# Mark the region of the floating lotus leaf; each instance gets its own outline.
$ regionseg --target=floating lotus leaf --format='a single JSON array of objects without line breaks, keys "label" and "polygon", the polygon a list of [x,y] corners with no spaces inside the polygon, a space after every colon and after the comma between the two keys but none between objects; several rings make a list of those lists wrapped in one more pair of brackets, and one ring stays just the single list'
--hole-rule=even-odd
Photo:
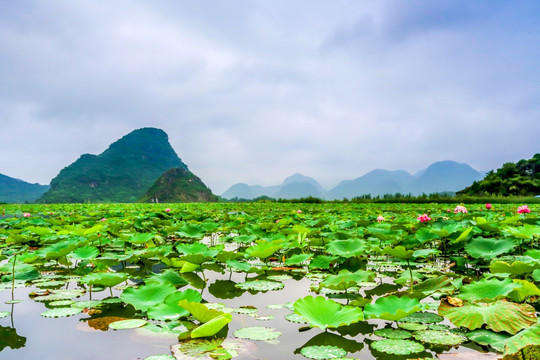
[{"label": "floating lotus leaf", "polygon": [[294,255],[286,259],[285,264],[286,265],[288,266],[293,265],[298,265],[303,263],[311,259],[314,256],[311,254],[297,254],[299,255]]},{"label": "floating lotus leaf", "polygon": [[351,272],[345,269],[340,271],[337,275],[329,275],[320,285],[323,287],[335,290],[346,290],[356,285],[361,282],[371,281],[375,278],[376,274],[374,272],[368,271],[359,270],[355,272]]},{"label": "floating lotus leaf", "polygon": [[49,281],[45,281],[37,283],[36,284],[37,287],[40,288],[50,288],[62,286],[66,284],[64,281],[56,280],[51,280]]},{"label": "floating lotus leaf", "polygon": [[104,272],[95,272],[88,274],[81,278],[79,282],[94,286],[98,285],[96,286],[112,287],[121,283],[127,280],[128,276],[124,273]]},{"label": "floating lotus leaf", "polygon": [[485,324],[487,328],[498,332],[505,331],[512,334],[515,334],[522,329],[527,328],[537,321],[534,308],[526,304],[520,304],[504,301],[498,301],[486,304],[470,304],[459,307],[455,307],[451,305],[446,301],[441,301],[438,311],[440,315],[445,317],[458,327],[464,327],[470,330],[475,330]]},{"label": "floating lotus leaf", "polygon": [[237,330],[234,332],[234,336],[239,338],[253,340],[265,341],[277,339],[282,333],[274,330],[276,329],[265,327],[246,327]]},{"label": "floating lotus leaf", "polygon": [[93,246],[85,246],[76,249],[71,253],[71,257],[78,260],[85,260],[92,259],[96,258],[99,254],[100,253],[98,248]]},{"label": "floating lotus leaf", "polygon": [[43,296],[39,296],[34,299],[37,301],[48,301],[63,300],[70,299],[82,296],[85,292],[86,291],[82,290],[76,289],[78,290],[52,290],[50,294],[48,295]]},{"label": "floating lotus leaf", "polygon": [[416,342],[407,340],[391,339],[386,339],[384,340],[374,341],[370,346],[377,351],[397,355],[406,355],[418,353],[424,351],[424,346]]},{"label": "floating lotus leaf", "polygon": [[431,278],[414,285],[414,293],[421,293],[423,297],[429,296],[436,292],[450,294],[454,292],[456,288],[453,284],[452,279],[445,276],[440,276]]},{"label": "floating lotus leaf", "polygon": [[116,330],[125,329],[132,329],[141,327],[147,324],[149,322],[148,321],[141,319],[129,319],[127,320],[122,320],[113,322],[109,324],[109,328]]},{"label": "floating lotus leaf", "polygon": [[364,255],[366,252],[366,241],[358,239],[352,239],[348,240],[334,240],[329,242],[327,246],[327,253],[334,255],[343,257],[347,258]]},{"label": "floating lotus leaf", "polygon": [[508,252],[515,248],[518,244],[510,239],[503,239],[487,238],[477,237],[471,241],[465,246],[465,250],[467,253],[475,258],[481,258],[485,260],[490,260],[497,256]]},{"label": "floating lotus leaf", "polygon": [[121,295],[122,300],[132,305],[137,309],[144,311],[146,311],[150,308],[162,303],[167,296],[176,291],[176,289],[173,285],[166,283],[151,283],[146,285],[135,288],[131,287],[126,289]]},{"label": "floating lotus leaf", "polygon": [[162,283],[168,283],[176,287],[180,287],[188,284],[188,281],[181,277],[179,273],[173,269],[169,269],[161,273],[153,275],[147,278],[145,281],[146,284],[149,284],[153,282]]},{"label": "floating lotus leaf", "polygon": [[276,281],[283,281],[288,280],[293,278],[292,276],[284,274],[280,274],[282,275],[272,275],[265,277],[269,280]]},{"label": "floating lotus leaf", "polygon": [[374,332],[374,334],[378,336],[383,337],[390,339],[406,339],[412,337],[412,333],[406,330],[405,330],[389,328],[385,328],[383,329],[379,329]]},{"label": "floating lotus leaf", "polygon": [[503,280],[491,279],[489,280],[485,279],[463,286],[460,290],[459,298],[470,301],[491,300],[495,300],[506,297],[511,291],[521,286],[514,283],[508,278]]},{"label": "floating lotus leaf", "polygon": [[0,311],[0,318],[3,318],[9,316],[11,313],[7,311]]},{"label": "floating lotus leaf", "polygon": [[540,323],[533,326],[522,331],[506,340],[504,347],[504,355],[512,355],[517,353],[523,349],[530,347],[540,347]]},{"label": "floating lotus leaf", "polygon": [[445,319],[440,316],[436,314],[432,313],[424,312],[417,312],[409,315],[401,319],[400,321],[404,322],[421,323],[436,323],[441,322]]},{"label": "floating lotus leaf", "polygon": [[255,351],[256,347],[255,343],[244,339],[228,339],[195,339],[181,342],[180,344],[172,346],[171,350],[176,360],[227,360],[242,354],[246,355]]},{"label": "floating lotus leaf", "polygon": [[[18,260],[15,265],[15,280],[33,280],[39,278],[40,274],[38,270],[32,265],[23,263],[19,263]],[[7,263],[0,266],[0,274],[12,274],[13,270],[13,263]],[[13,278],[12,275],[6,275],[5,279],[11,280]]]},{"label": "floating lotus leaf", "polygon": [[299,315],[295,313],[291,313],[286,316],[285,317],[286,320],[294,323],[308,323],[307,319],[306,319],[302,316]]},{"label": "floating lotus leaf", "polygon": [[313,258],[310,263],[309,266],[310,269],[314,268],[317,269],[329,269],[331,264],[340,258],[336,256],[318,255]]},{"label": "floating lotus leaf", "polygon": [[157,354],[159,355],[154,355],[147,357],[144,358],[144,360],[176,360],[176,358],[171,355],[161,354]]},{"label": "floating lotus leaf", "polygon": [[256,257],[263,260],[269,257],[282,248],[282,242],[278,240],[269,242],[265,241],[261,241],[256,245],[247,248],[245,252],[245,256],[250,258]]},{"label": "floating lotus leaf", "polygon": [[510,264],[510,263],[503,261],[494,261],[490,266],[490,272],[495,274],[496,273],[505,273],[519,276],[531,273],[535,270],[540,268],[540,263],[531,263],[520,261],[515,261]]},{"label": "floating lotus leaf", "polygon": [[420,302],[416,299],[412,299],[407,297],[398,297],[393,295],[388,297],[381,297],[376,300],[375,303],[367,304],[364,309],[364,312],[367,318],[377,318],[385,320],[394,321],[398,320],[408,315],[421,310]]},{"label": "floating lotus leaf", "polygon": [[306,357],[310,359],[321,360],[332,359],[336,359],[344,357],[347,353],[347,351],[341,348],[334,346],[325,345],[321,346],[306,346],[301,349],[301,354]]},{"label": "floating lotus leaf", "polygon": [[450,326],[442,324],[428,324],[427,327],[432,330],[449,331],[450,331]]},{"label": "floating lotus leaf", "polygon": [[407,250],[402,246],[398,246],[394,248],[387,246],[382,250],[382,254],[385,255],[389,255],[389,256],[405,260],[410,259],[413,257],[414,251],[412,250]]},{"label": "floating lotus leaf", "polygon": [[199,292],[192,289],[187,289],[183,291],[177,291],[167,296],[162,303],[156,305],[148,309],[148,317],[155,320],[175,320],[181,317],[189,315],[189,311],[182,307],[177,303],[181,300],[186,300],[190,302],[200,302],[202,298]]},{"label": "floating lotus leaf", "polygon": [[294,312],[304,317],[312,325],[322,329],[331,328],[335,328],[344,325],[348,325],[365,319],[361,310],[358,308],[348,306],[344,306],[332,300],[327,299],[322,296],[314,297],[308,296],[297,300],[294,304]]},{"label": "floating lotus leaf", "polygon": [[398,327],[401,329],[412,331],[415,331],[426,330],[429,328],[426,325],[418,323],[398,323]]},{"label": "floating lotus leaf", "polygon": [[236,284],[237,287],[245,290],[266,291],[282,290],[284,286],[283,283],[272,281],[261,280],[259,281],[249,281],[242,283],[240,283]]},{"label": "floating lotus leaf", "polygon": [[49,310],[42,313],[40,314],[44,317],[54,318],[59,317],[67,317],[75,315],[81,313],[81,309],[75,308],[56,308]]},{"label": "floating lotus leaf", "polygon": [[466,338],[448,331],[428,330],[421,330],[413,333],[413,335],[416,340],[431,344],[453,346],[458,345],[467,340]]},{"label": "floating lotus leaf", "polygon": [[101,305],[103,301],[99,300],[88,300],[86,301],[75,301],[71,302],[70,306],[74,308],[82,309],[89,308],[93,308]]},{"label": "floating lotus leaf", "polygon": [[504,348],[504,344],[511,336],[505,333],[497,333],[489,330],[483,329],[478,329],[473,331],[466,333],[466,335],[470,340],[475,342],[481,345],[488,345],[492,347],[498,351],[502,352]]}]

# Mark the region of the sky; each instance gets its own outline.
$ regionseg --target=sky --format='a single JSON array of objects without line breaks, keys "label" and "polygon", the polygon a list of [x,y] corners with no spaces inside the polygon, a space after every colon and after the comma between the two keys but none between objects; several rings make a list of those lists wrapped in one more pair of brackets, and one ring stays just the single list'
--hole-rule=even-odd
[{"label": "sky", "polygon": [[155,127],[165,130],[179,157],[218,195],[237,182],[267,185],[278,184],[296,172],[316,178],[327,189],[343,180],[354,179],[376,168],[416,172],[441,159],[466,163],[480,171],[496,169],[506,162],[529,158],[540,150],[540,1],[373,0],[242,0],[213,1],[141,0],[20,0],[0,2],[0,173],[27,181],[45,184],[84,153],[100,154],[113,142],[136,128]]}]

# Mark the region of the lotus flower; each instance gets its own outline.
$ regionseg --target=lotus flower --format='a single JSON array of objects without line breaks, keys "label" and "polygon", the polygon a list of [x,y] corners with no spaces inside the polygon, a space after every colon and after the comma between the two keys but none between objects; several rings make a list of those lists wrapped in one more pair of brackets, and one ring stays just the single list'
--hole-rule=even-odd
[{"label": "lotus flower", "polygon": [[303,212],[301,210],[297,210],[297,213],[300,214]]},{"label": "lotus flower", "polygon": [[528,205],[523,205],[519,207],[518,206],[517,213],[521,214],[524,213],[530,213],[531,211],[528,207]]},{"label": "lotus flower", "polygon": [[432,220],[428,215],[424,213],[424,214],[419,216],[417,219],[418,220],[421,222],[424,222]]},{"label": "lotus flower", "polygon": [[450,213],[451,211],[451,209],[447,209],[447,212]]},{"label": "lotus flower", "polygon": [[377,218],[377,221],[380,223],[386,219],[381,215],[380,214]]},{"label": "lotus flower", "polygon": [[27,218],[32,216],[31,215],[30,213],[29,213],[23,213],[23,217]]},{"label": "lotus flower", "polygon": [[454,213],[456,214],[458,213],[462,213],[466,214],[468,212],[466,208],[464,206],[460,205],[459,205],[454,209]]},{"label": "lotus flower", "polygon": [[106,218],[103,218],[99,221],[103,222],[107,220]]},{"label": "lotus flower", "polygon": [[486,203],[485,207],[486,207],[487,210],[490,210],[492,208],[492,204],[490,203]]},{"label": "lotus flower", "polygon": [[169,213],[171,210],[170,208],[167,208],[166,207],[165,212]]}]

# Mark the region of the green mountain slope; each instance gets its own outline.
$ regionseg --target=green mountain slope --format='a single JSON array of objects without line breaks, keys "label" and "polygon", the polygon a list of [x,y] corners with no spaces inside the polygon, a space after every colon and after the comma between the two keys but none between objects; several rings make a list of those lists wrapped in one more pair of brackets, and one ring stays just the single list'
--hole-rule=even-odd
[{"label": "green mountain slope", "polygon": [[44,194],[50,187],[49,185],[32,184],[19,179],[14,178],[1,174],[0,175],[0,202],[15,203],[21,203],[34,201]]},{"label": "green mountain slope", "polygon": [[196,176],[192,172],[185,168],[178,167],[168,170],[159,177],[140,200],[140,202],[170,203],[185,202],[216,202],[218,199],[204,183]]},{"label": "green mountain slope", "polygon": [[523,159],[515,163],[510,162],[503,164],[503,166],[495,171],[489,171],[482,181],[476,181],[470,186],[458,192],[457,194],[464,195],[474,195],[478,196],[491,195],[516,196],[533,196],[540,195],[540,153],[536,153],[532,158],[527,160]]},{"label": "green mountain slope", "polygon": [[84,154],[75,162],[62,170],[51,182],[51,187],[38,201],[44,203],[73,203],[96,202],[134,202],[143,196],[148,189],[163,172],[174,167],[188,168],[177,155],[169,143],[167,134],[163,130],[152,128],[142,128],[128,134],[110,145],[108,149],[99,155]]}]

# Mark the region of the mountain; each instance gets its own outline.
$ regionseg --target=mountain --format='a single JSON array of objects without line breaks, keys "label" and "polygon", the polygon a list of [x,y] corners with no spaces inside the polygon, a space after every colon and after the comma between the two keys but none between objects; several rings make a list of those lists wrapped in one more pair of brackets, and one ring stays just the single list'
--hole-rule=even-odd
[{"label": "mountain", "polygon": [[409,188],[409,192],[418,195],[424,193],[428,194],[438,192],[455,192],[471,184],[477,180],[482,179],[482,174],[466,164],[453,161],[440,161],[432,164],[415,179]]},{"label": "mountain", "polygon": [[49,185],[32,184],[19,179],[14,178],[1,174],[0,175],[0,202],[15,203],[21,203],[34,201],[44,194],[50,187]]},{"label": "mountain", "polygon": [[337,199],[350,198],[367,194],[374,196],[379,195],[401,193],[406,193],[409,185],[413,178],[408,172],[402,170],[392,171],[381,169],[376,169],[356,179],[342,182],[328,192],[327,199]]},{"label": "mountain", "polygon": [[266,196],[274,198],[292,199],[311,196],[318,197],[324,197],[325,191],[315,179],[297,173],[285,179],[282,184],[272,186],[250,185],[243,183],[234,184],[220,196],[227,199],[239,198],[237,199],[254,199],[262,196]]},{"label": "mountain", "polygon": [[181,167],[176,167],[168,170],[159,177],[140,200],[140,202],[168,203],[187,202],[216,202],[218,199],[204,183],[188,169]]},{"label": "mountain", "polygon": [[129,133],[109,146],[109,148],[99,155],[84,154],[76,161],[62,170],[51,182],[51,187],[38,201],[44,203],[73,203],[96,202],[134,202],[141,198],[158,177],[168,170],[177,167],[187,169],[186,165],[182,162],[169,143],[167,134],[162,130],[154,128],[142,128]]},{"label": "mountain", "polygon": [[475,181],[469,186],[458,192],[461,195],[473,195],[480,196],[491,195],[514,196],[533,196],[540,195],[540,153],[536,153],[530,160],[523,159],[515,163],[510,162],[503,164],[503,166],[495,171],[489,171],[481,181]]}]

